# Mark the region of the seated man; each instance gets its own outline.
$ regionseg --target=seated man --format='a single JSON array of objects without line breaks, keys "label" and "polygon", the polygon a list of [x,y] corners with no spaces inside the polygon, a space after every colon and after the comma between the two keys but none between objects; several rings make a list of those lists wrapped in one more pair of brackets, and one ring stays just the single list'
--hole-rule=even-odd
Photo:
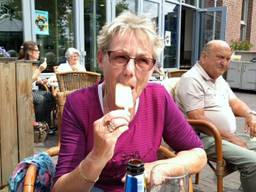
[{"label": "seated man", "polygon": [[[236,124],[235,115],[244,117],[250,134],[252,136],[256,136],[256,113],[249,108],[245,103],[235,96],[227,83],[222,76],[229,66],[232,53],[232,50],[226,42],[219,40],[212,40],[206,44],[202,51],[199,63],[195,64],[191,69],[182,76],[176,88],[176,100],[183,112],[191,119],[204,119],[213,123],[218,128],[223,139],[223,156],[225,160],[237,166],[240,172],[241,184],[244,191],[249,192],[255,191],[256,187],[256,142],[251,140],[249,134],[236,133]],[[213,137],[202,135],[202,140],[204,143],[208,156],[215,156],[214,141]]]}]

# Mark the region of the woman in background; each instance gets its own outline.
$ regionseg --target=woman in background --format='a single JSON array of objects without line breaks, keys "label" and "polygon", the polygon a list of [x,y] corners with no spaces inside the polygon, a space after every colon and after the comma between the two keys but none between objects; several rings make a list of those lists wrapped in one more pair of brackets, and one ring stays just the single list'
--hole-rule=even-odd
[{"label": "woman in background", "polygon": [[78,50],[74,48],[68,48],[65,54],[66,59],[67,59],[66,63],[63,63],[58,66],[56,70],[56,72],[64,72],[81,71],[86,71],[86,70],[84,66],[80,64],[80,54],[79,50]]},{"label": "woman in background", "polygon": [[[35,115],[36,121],[46,122],[49,126],[51,125],[50,114],[55,105],[55,99],[50,92],[43,90],[38,89],[36,85],[45,85],[47,84],[47,80],[41,80],[40,75],[46,68],[47,66],[46,60],[45,58],[44,62],[37,67],[35,64],[33,68],[32,80],[34,85],[32,89],[33,102],[35,111]],[[22,44],[22,45],[19,52],[19,56],[18,59],[23,60],[38,61],[40,53],[37,43],[32,41],[27,41]]]}]

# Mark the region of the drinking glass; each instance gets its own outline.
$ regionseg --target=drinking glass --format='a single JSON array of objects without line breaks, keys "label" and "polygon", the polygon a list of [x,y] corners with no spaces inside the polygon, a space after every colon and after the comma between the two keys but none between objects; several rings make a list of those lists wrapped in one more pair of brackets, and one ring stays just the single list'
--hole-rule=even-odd
[{"label": "drinking glass", "polygon": [[171,164],[165,163],[163,164],[159,164],[153,167],[150,174],[150,187],[149,192],[188,192],[189,190],[189,177],[186,169],[183,165],[177,164]]}]

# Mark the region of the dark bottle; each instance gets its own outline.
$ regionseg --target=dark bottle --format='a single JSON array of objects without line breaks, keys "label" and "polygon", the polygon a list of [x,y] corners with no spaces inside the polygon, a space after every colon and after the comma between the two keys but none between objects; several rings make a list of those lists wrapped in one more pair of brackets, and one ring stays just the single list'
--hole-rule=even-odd
[{"label": "dark bottle", "polygon": [[144,164],[141,160],[137,159],[131,159],[128,163],[126,177],[125,188],[125,192],[144,192],[145,190],[145,186],[144,169]]}]

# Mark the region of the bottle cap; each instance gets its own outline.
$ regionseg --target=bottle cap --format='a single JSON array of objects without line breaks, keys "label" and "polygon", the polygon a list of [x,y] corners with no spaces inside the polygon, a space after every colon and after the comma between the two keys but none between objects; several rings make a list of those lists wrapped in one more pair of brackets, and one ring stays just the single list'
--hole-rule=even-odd
[{"label": "bottle cap", "polygon": [[137,159],[132,159],[130,160],[129,160],[127,168],[127,174],[133,175],[133,176],[142,174],[144,171],[144,164],[141,160]]}]

